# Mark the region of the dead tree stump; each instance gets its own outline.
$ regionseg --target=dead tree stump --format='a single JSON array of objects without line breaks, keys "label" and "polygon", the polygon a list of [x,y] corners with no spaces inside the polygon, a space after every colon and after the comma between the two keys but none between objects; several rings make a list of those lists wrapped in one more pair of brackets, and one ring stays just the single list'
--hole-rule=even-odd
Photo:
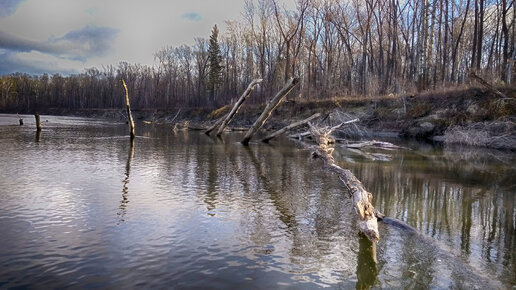
[{"label": "dead tree stump", "polygon": [[36,113],[34,114],[35,118],[37,131],[41,131],[42,129],[40,117],[40,115]]},{"label": "dead tree stump", "polygon": [[122,79],[121,81],[125,90],[125,98],[126,108],[128,116],[128,121],[130,128],[130,138],[133,139],[134,139],[135,135],[135,127],[134,122],[131,111],[129,98],[128,91],[125,81]]}]

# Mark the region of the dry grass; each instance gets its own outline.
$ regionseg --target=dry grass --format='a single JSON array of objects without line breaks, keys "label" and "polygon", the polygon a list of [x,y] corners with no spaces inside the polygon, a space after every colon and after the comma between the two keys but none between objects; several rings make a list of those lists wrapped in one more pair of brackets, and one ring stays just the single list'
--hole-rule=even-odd
[{"label": "dry grass", "polygon": [[516,149],[516,123],[511,120],[497,120],[499,121],[485,122],[480,122],[462,126],[452,126],[445,131],[444,138],[444,142],[450,144],[460,144],[505,149]]}]

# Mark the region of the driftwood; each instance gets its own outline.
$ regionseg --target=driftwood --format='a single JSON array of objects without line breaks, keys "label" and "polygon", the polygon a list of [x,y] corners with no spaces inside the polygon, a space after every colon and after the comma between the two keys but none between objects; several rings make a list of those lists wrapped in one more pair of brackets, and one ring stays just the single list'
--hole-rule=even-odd
[{"label": "driftwood", "polygon": [[335,161],[332,155],[334,148],[329,146],[329,142],[330,136],[333,131],[332,129],[317,129],[309,123],[311,133],[317,145],[312,148],[314,157],[322,160],[327,168],[334,173],[337,174],[348,190],[352,198],[352,202],[356,212],[358,220],[357,222],[359,229],[367,238],[373,242],[377,242],[379,239],[377,216],[377,212],[371,202],[373,197],[372,194],[367,191],[359,180],[354,176],[352,172],[335,164]]},{"label": "driftwood", "polygon": [[321,116],[321,114],[320,113],[316,113],[308,118],[291,124],[267,136],[260,141],[267,143],[272,139],[292,129],[303,125]]},{"label": "driftwood", "polygon": [[499,96],[504,99],[511,99],[504,94],[498,90],[492,85],[490,84],[479,76],[474,73],[476,72],[471,72],[470,75],[473,78],[481,84],[487,89],[493,93]]},{"label": "driftwood", "polygon": [[129,98],[128,91],[125,81],[122,79],[121,81],[125,90],[125,98],[126,108],[128,116],[128,120],[130,128],[130,138],[134,140],[135,134],[134,122],[131,111]]},{"label": "driftwood", "polygon": [[342,146],[352,149],[370,148],[389,150],[400,150],[398,149],[406,150],[410,150],[409,148],[398,146],[388,142],[372,140],[370,141],[351,142],[347,141],[349,140],[336,138],[335,140],[340,143],[343,143]]},{"label": "driftwood", "polygon": [[300,80],[297,78],[290,78],[285,85],[275,96],[268,104],[260,116],[248,131],[241,142],[243,145],[247,145],[251,139],[269,118],[272,112],[281,102],[284,98],[293,88]]},{"label": "driftwood", "polygon": [[[354,119],[344,122],[340,123],[340,124],[330,128],[329,130],[332,132],[337,130],[344,126],[345,125],[351,124],[359,121],[358,117]],[[301,139],[305,137],[311,137],[312,135],[313,134],[309,131],[308,131],[300,133],[287,136],[295,139]],[[345,139],[341,139],[339,140],[343,140]],[[332,143],[334,142],[329,142]]]},{"label": "driftwood", "polygon": [[23,119],[21,117],[17,112],[17,116],[19,120],[19,124],[20,126],[24,125]]},{"label": "driftwood", "polygon": [[34,114],[35,118],[37,131],[41,131],[42,129],[41,121],[40,119],[40,115],[37,113]]},{"label": "driftwood", "polygon": [[217,136],[221,136],[221,135],[226,127],[231,121],[234,117],[246,99],[254,89],[256,85],[257,85],[263,81],[263,79],[257,79],[252,81],[244,92],[235,104],[231,111],[228,114],[224,119],[217,131]]}]

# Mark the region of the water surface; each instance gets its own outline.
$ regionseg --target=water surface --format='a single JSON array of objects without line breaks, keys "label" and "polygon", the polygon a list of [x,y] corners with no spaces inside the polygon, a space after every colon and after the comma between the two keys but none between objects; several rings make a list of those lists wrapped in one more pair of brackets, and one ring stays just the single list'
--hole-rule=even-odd
[{"label": "water surface", "polygon": [[273,141],[271,145],[254,143],[247,148],[236,143],[243,135],[229,134],[219,139],[188,131],[173,132],[171,128],[137,124],[137,138],[130,142],[126,125],[103,120],[42,116],[44,132],[36,133],[30,116],[24,116],[26,126],[17,126],[16,116],[0,114],[0,288],[31,287],[61,288],[65,287],[228,288],[375,288],[411,287],[424,288],[505,288],[516,286],[516,235],[515,230],[516,156],[512,153],[479,149],[447,148],[411,143],[411,151],[375,152],[392,155],[388,161],[376,161],[362,152],[337,148],[334,154],[339,164],[352,170],[373,194],[375,206],[386,215],[403,220],[417,230],[415,234],[386,225],[380,225],[381,240],[376,247],[377,264],[373,261],[372,245],[357,233],[354,212],[347,194],[339,180],[321,168],[321,164],[311,159],[309,153],[294,142],[284,139]]}]

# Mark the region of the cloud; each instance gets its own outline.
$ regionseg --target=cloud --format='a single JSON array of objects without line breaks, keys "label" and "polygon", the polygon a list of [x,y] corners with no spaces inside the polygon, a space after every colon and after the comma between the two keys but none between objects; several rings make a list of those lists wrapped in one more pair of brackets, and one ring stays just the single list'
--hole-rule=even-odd
[{"label": "cloud", "polygon": [[52,45],[57,49],[61,50],[63,54],[68,55],[72,59],[85,60],[90,57],[95,56],[101,57],[106,55],[106,53],[110,51],[112,44],[118,33],[117,29],[106,27],[99,27],[90,25],[80,29],[71,31],[62,37],[56,40]]},{"label": "cloud", "polygon": [[0,48],[16,52],[28,52],[35,51],[69,59],[85,61],[91,57],[101,57],[111,50],[112,44],[118,33],[118,30],[107,27],[87,26],[80,29],[70,31],[62,37],[58,38],[51,37],[48,41],[43,42],[31,40],[19,37],[4,31],[0,31]]},{"label": "cloud", "polygon": [[54,56],[37,52],[15,52],[3,50],[0,50],[0,75],[11,74],[11,73],[22,72],[33,75],[36,74],[50,73],[48,74],[60,73],[66,75],[78,73],[84,69],[83,62],[64,59]]},{"label": "cloud", "polygon": [[6,17],[13,14],[17,9],[20,4],[26,0],[0,0],[0,18],[2,17]]},{"label": "cloud", "polygon": [[190,21],[197,22],[201,21],[202,20],[202,16],[198,13],[194,12],[190,12],[182,15],[181,17]]}]

